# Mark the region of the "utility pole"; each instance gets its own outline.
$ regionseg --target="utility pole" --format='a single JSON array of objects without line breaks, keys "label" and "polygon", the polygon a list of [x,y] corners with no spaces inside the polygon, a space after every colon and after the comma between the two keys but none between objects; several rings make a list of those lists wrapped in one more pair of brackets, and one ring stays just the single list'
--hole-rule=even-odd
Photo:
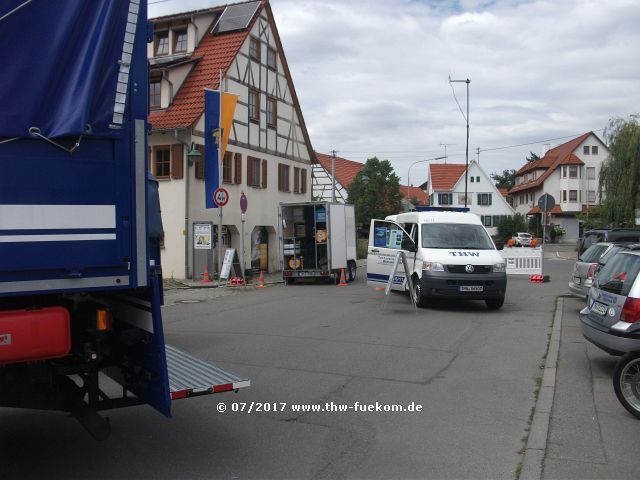
[{"label": "utility pole", "polygon": [[336,193],[335,170],[336,154],[336,150],[332,150],[332,166],[331,170],[332,186],[332,194],[331,198],[333,203],[337,202],[336,201]]},{"label": "utility pole", "polygon": [[453,146],[457,144],[450,144],[440,143],[440,146],[443,147],[444,147],[444,155],[445,165],[447,161],[447,146]]},{"label": "utility pole", "polygon": [[[460,80],[452,80],[449,78],[449,83],[466,83],[467,99],[467,110],[466,117],[462,114],[466,121],[466,159],[465,182],[465,209],[467,206],[468,184],[468,174],[469,152],[469,89],[470,79]],[[455,97],[455,91],[454,93],[454,99]]]}]

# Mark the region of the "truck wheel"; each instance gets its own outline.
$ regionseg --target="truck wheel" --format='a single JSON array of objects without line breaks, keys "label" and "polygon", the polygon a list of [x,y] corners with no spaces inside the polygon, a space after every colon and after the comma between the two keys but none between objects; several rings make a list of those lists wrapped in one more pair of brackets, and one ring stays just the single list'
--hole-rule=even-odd
[{"label": "truck wheel", "polygon": [[355,280],[356,276],[356,271],[357,269],[356,262],[352,260],[351,259],[348,263],[347,267],[348,271],[348,282],[352,282]]},{"label": "truck wheel", "polygon": [[489,299],[485,300],[486,305],[489,310],[497,310],[501,308],[503,306],[504,302],[504,296],[501,296],[501,297],[493,299]]},{"label": "truck wheel", "polygon": [[416,301],[416,305],[421,308],[427,307],[428,301],[424,295],[420,279],[415,275],[412,280],[413,280],[414,293],[414,297]]}]

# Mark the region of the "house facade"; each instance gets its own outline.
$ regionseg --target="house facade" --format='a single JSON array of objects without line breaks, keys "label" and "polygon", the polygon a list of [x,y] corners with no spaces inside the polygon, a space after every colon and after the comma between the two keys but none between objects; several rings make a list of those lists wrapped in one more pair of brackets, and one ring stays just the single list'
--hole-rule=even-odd
[{"label": "house facade", "polygon": [[609,153],[605,144],[591,131],[567,142],[550,149],[539,159],[522,166],[516,173],[515,185],[509,192],[516,212],[526,215],[542,216],[537,202],[543,194],[550,194],[555,200],[555,205],[547,220],[547,225],[558,225],[566,231],[562,241],[575,242],[580,236],[580,223],[577,214],[586,213],[602,202],[598,194],[598,186],[600,171],[603,163],[608,157]]},{"label": "house facade", "polygon": [[[158,180],[165,235],[162,256],[164,277],[197,279],[202,277],[205,265],[213,274],[217,269],[219,209],[205,209],[204,159],[193,154],[204,153],[204,89],[211,89],[234,94],[238,97],[226,152],[219,162],[220,187],[227,189],[229,200],[222,210],[222,256],[226,247],[235,248],[245,269],[272,271],[279,269],[278,226],[277,206],[281,202],[311,201],[311,170],[316,161],[269,3],[264,0],[234,4],[151,19],[154,26],[154,40],[148,47],[150,70],[149,100],[150,104],[149,168]],[[246,214],[241,213],[240,199],[243,192],[247,202]]]},{"label": "house facade", "polygon": [[[478,215],[491,235],[496,235],[498,231],[497,227],[502,220],[515,214],[514,209],[510,206],[502,192],[497,188],[492,180],[484,171],[477,162],[472,160],[469,164],[467,187],[467,200],[466,205],[470,212]],[[429,196],[429,201],[431,206],[465,207],[465,164],[453,164],[429,163],[428,170],[427,192]]]}]

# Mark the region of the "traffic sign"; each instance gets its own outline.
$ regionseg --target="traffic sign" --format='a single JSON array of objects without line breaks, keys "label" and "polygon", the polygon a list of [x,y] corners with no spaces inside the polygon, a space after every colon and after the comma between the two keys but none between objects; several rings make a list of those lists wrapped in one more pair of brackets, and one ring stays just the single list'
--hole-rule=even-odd
[{"label": "traffic sign", "polygon": [[553,196],[549,194],[544,194],[539,198],[538,203],[538,207],[539,207],[541,211],[546,212],[550,211],[556,205],[555,200]]},{"label": "traffic sign", "polygon": [[214,191],[213,198],[216,205],[220,207],[226,205],[229,199],[229,194],[227,190],[223,188],[219,188]]},{"label": "traffic sign", "polygon": [[240,205],[241,211],[243,214],[246,213],[248,205],[247,197],[246,196],[244,192],[241,192],[240,201]]}]

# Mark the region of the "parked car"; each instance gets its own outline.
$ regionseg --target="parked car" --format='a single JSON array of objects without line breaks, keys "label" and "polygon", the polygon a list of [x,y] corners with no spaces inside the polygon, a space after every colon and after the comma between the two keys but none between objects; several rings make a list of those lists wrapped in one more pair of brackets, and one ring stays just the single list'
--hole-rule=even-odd
[{"label": "parked car", "polygon": [[597,269],[599,260],[613,245],[611,242],[600,242],[592,245],[580,255],[574,266],[569,285],[569,290],[572,295],[586,300],[593,277]]},{"label": "parked car", "polygon": [[603,242],[640,242],[640,229],[595,229],[584,232],[583,236],[578,243],[578,255],[580,255],[594,243]]},{"label": "parked car", "polygon": [[515,246],[530,246],[532,239],[533,238],[531,234],[526,232],[517,232],[512,238],[514,241]]},{"label": "parked car", "polygon": [[618,252],[602,267],[594,281],[589,293],[586,307],[579,312],[582,332],[585,338],[603,350],[613,355],[620,355],[634,351],[640,351],[640,248],[634,246]]}]

